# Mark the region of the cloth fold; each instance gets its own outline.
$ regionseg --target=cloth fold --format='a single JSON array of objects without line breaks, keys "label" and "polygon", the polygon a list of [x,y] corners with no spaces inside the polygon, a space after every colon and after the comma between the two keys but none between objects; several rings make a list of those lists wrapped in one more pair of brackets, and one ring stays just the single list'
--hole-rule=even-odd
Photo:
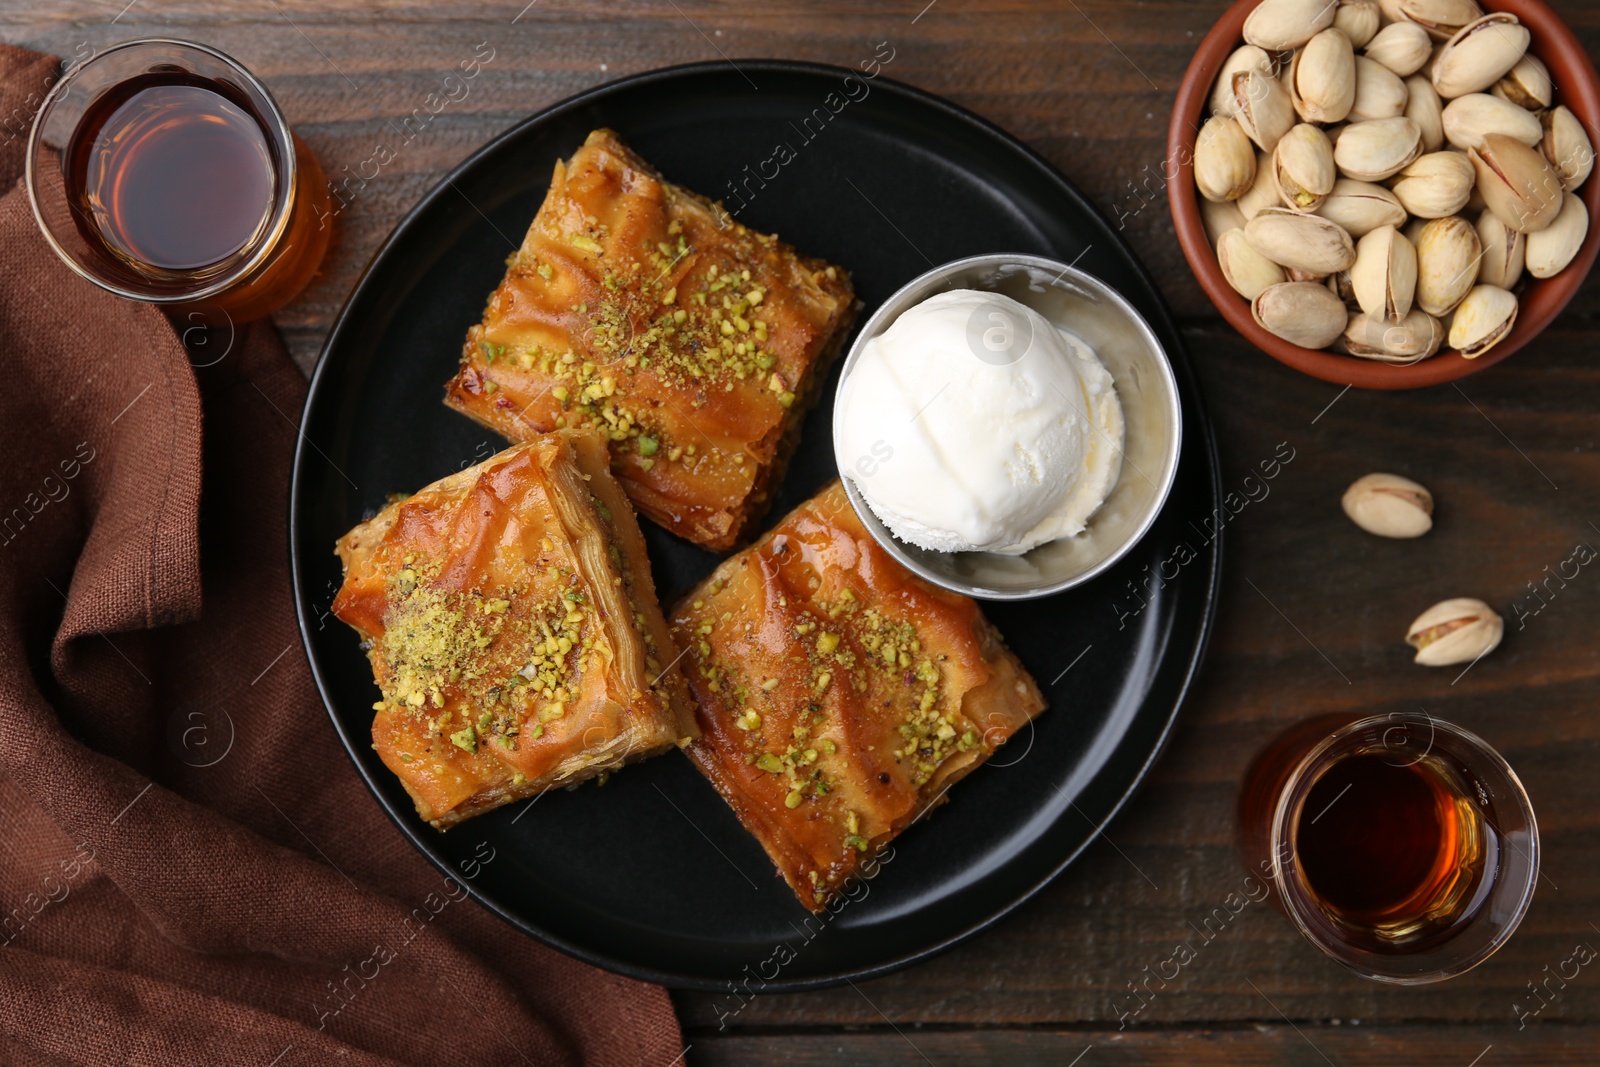
[{"label": "cloth fold", "polygon": [[[513,932],[412,850],[361,785],[319,703],[296,631],[287,562],[287,489],[305,384],[269,324],[241,327],[197,366],[161,312],[114,298],[71,274],[38,234],[24,190],[0,197],[0,364],[0,985],[0,1059],[18,1064],[432,1064],[672,1064],[683,1049],[666,991],[594,969]],[[26,122],[57,66],[52,58],[0,45],[0,176],[10,188],[22,173]]]}]

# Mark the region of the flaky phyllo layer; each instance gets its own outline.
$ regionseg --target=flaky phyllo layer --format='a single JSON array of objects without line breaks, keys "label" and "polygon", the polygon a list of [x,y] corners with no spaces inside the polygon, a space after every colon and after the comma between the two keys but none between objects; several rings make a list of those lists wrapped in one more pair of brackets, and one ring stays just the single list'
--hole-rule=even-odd
[{"label": "flaky phyllo layer", "polygon": [[800,255],[775,237],[750,230],[707,199],[666,181],[608,130],[597,130],[569,161],[557,162],[549,193],[487,305],[483,321],[469,330],[459,372],[447,385],[446,403],[514,441],[560,428],[591,427],[607,437],[614,472],[639,511],[679,535],[719,551],[734,546],[764,511],[798,436],[799,425],[854,319],[854,296],[844,270]]},{"label": "flaky phyllo layer", "polygon": [[391,505],[344,537],[337,546],[346,572],[333,612],[363,635],[382,699],[374,704],[373,745],[415,801],[420,816],[440,828],[556,785],[568,785],[689,740],[696,732],[674,645],[655,599],[644,544],[628,501],[609,472],[605,439],[588,431],[566,431],[520,444]]},{"label": "flaky phyllo layer", "polygon": [[690,755],[764,847],[805,907],[819,911],[850,877],[1045,706],[1038,688],[971,599],[939,589],[907,571],[871,540],[836,482],[747,549],[728,560],[675,607],[671,619],[698,707],[701,738],[689,746]]}]

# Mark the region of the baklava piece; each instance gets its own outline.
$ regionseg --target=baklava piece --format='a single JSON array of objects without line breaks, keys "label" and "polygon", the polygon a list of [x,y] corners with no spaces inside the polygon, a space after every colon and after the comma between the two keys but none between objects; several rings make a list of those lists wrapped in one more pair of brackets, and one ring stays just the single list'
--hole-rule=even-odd
[{"label": "baklava piece", "polygon": [[587,431],[565,431],[517,445],[394,503],[341,538],[337,548],[346,572],[332,611],[362,635],[382,699],[374,705],[373,746],[411,795],[422,818],[441,830],[486,811],[558,785],[569,785],[689,741],[695,732],[691,702],[655,595],[641,532],[628,502],[610,473],[605,438]]},{"label": "baklava piece", "polygon": [[856,301],[844,270],[797,254],[774,236],[751,231],[710,200],[666,181],[608,130],[596,130],[568,162],[557,162],[550,189],[479,323],[468,331],[459,372],[447,385],[446,404],[515,441],[563,427],[594,427],[609,439],[613,470],[639,511],[677,534],[712,550],[732,549],[766,508],[798,436],[803,413],[816,397],[853,321]]},{"label": "baklava piece", "polygon": [[836,481],[749,548],[729,559],[676,606],[671,619],[697,705],[701,736],[687,751],[767,852],[805,907],[820,911],[848,878],[1046,706],[1037,686],[972,599],[939,589],[907,571],[871,540]]}]

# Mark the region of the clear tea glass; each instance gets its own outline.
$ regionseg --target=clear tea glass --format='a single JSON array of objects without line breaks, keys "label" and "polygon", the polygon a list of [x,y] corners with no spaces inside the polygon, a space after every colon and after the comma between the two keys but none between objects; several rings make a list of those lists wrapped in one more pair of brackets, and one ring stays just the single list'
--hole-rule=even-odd
[{"label": "clear tea glass", "polygon": [[71,69],[51,89],[35,118],[27,149],[26,181],[35,217],[50,244],[71,269],[94,284],[128,299],[155,303],[193,323],[199,315],[213,326],[265,317],[293,298],[316,272],[330,242],[331,217],[326,179],[314,156],[291,131],[270,92],[238,62],[207,45],[148,37],[112,46]]},{"label": "clear tea glass", "polygon": [[1537,826],[1528,794],[1506,761],[1477,735],[1424,713],[1398,713],[1349,721],[1348,716],[1318,716],[1288,729],[1267,745],[1247,773],[1240,797],[1238,851],[1247,869],[1272,881],[1275,903],[1310,942],[1335,961],[1373,980],[1406,985],[1440,981],[1463,973],[1487,959],[1512,935],[1531,903],[1538,874],[1540,850]]}]

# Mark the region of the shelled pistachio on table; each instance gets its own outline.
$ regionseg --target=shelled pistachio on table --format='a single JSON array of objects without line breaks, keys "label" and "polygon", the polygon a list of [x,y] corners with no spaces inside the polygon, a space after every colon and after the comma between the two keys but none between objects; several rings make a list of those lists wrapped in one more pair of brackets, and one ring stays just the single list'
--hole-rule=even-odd
[{"label": "shelled pistachio on table", "polygon": [[1547,69],[1529,50],[1530,33],[1511,13],[1486,13],[1470,0],[1264,0],[1244,21],[1244,42],[1224,63],[1210,95],[1211,114],[1196,137],[1194,170],[1205,225],[1227,282],[1250,302],[1255,322],[1292,343],[1388,362],[1416,362],[1448,345],[1469,359],[1485,353],[1511,332],[1518,311],[1517,286],[1524,272],[1539,280],[1557,274],[1575,258],[1589,230],[1588,210],[1574,193],[1591,174],[1595,152],[1581,121],[1559,102]]}]

